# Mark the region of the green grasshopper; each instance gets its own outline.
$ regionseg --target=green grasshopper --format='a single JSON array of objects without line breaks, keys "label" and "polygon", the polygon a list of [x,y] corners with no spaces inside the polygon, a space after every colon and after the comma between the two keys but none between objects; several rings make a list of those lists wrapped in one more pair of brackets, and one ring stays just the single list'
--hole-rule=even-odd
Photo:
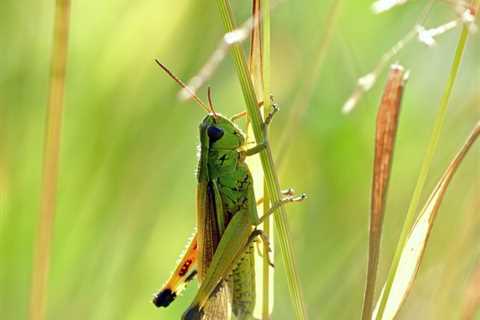
[{"label": "green grasshopper", "polygon": [[[163,70],[186,90],[190,91],[194,100],[209,113],[200,123],[200,154],[197,172],[198,185],[197,190],[197,231],[178,266],[162,290],[154,297],[153,302],[157,307],[166,307],[171,303],[190,280],[197,276],[200,286],[195,298],[181,318],[186,320],[199,319],[230,319],[233,313],[236,319],[254,319],[253,312],[255,305],[255,278],[253,244],[260,236],[264,241],[268,241],[263,232],[256,228],[280,206],[287,202],[304,200],[305,194],[295,197],[290,190],[286,192],[287,196],[280,203],[274,204],[266,214],[259,218],[256,210],[257,202],[254,193],[252,176],[244,159],[261,151],[266,146],[264,142],[247,150],[245,133],[231,120],[245,114],[240,114],[230,119],[214,112],[210,88],[208,92],[208,107],[179,79],[161,63],[156,61]],[[265,131],[278,107],[274,107],[272,112],[266,117],[264,125]]]}]

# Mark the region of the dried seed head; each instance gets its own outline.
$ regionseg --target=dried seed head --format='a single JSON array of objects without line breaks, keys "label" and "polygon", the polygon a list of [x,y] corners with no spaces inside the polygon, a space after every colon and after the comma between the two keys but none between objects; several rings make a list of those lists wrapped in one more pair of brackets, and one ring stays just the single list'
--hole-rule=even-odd
[{"label": "dried seed head", "polygon": [[417,36],[418,40],[426,45],[430,47],[434,45],[435,45],[435,37],[447,32],[448,31],[453,29],[458,25],[458,21],[457,20],[453,20],[434,28],[429,29],[425,29],[423,26],[419,25],[416,26]]}]

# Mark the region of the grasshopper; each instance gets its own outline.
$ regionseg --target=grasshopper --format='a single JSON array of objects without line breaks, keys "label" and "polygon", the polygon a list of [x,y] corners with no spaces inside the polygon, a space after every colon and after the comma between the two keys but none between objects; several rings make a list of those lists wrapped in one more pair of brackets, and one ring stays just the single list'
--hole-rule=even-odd
[{"label": "grasshopper", "polygon": [[[197,171],[197,230],[179,264],[165,286],[154,296],[153,303],[158,307],[167,307],[183,289],[187,283],[197,276],[200,286],[192,303],[182,316],[183,320],[204,319],[231,319],[233,313],[236,319],[254,319],[253,312],[255,305],[255,280],[253,243],[259,238],[268,241],[262,230],[256,228],[283,203],[303,200],[306,195],[294,196],[291,190],[284,192],[287,196],[279,203],[272,205],[271,209],[259,219],[256,208],[257,204],[254,193],[252,176],[245,161],[246,157],[256,154],[266,147],[266,143],[261,143],[249,149],[246,148],[246,136],[232,120],[240,116],[229,119],[214,111],[209,87],[208,94],[209,107],[204,103],[179,79],[160,62],[156,61],[161,68],[183,88],[190,91],[194,100],[208,112],[199,127],[200,139],[200,153]],[[264,124],[265,131],[278,107],[274,107],[272,111],[266,118]]]}]

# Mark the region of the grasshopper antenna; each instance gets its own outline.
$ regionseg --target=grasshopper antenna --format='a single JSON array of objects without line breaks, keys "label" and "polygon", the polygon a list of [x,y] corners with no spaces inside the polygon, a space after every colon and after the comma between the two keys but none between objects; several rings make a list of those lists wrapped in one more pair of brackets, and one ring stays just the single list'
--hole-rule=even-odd
[{"label": "grasshopper antenna", "polygon": [[209,106],[212,113],[215,119],[217,118],[217,115],[214,109],[212,99],[212,95],[211,88],[209,85],[207,93],[208,97]]},{"label": "grasshopper antenna", "polygon": [[[155,59],[155,62],[159,65],[161,69],[165,72],[176,82],[185,90],[188,92],[195,101],[198,104],[209,113],[212,112],[215,114],[212,107],[211,110],[191,89],[182,81],[177,77],[163,64],[157,59]],[[210,101],[210,97],[209,95],[209,99]]]}]

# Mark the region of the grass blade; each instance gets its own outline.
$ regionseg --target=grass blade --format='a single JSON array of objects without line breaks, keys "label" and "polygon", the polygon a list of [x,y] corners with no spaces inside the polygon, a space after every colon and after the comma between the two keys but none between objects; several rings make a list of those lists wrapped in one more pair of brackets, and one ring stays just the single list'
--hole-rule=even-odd
[{"label": "grass blade", "polygon": [[377,116],[375,146],[375,151],[371,201],[370,229],[369,242],[369,248],[368,267],[362,318],[364,320],[371,319],[371,317],[380,250],[382,227],[392,162],[401,103],[405,82],[408,76],[403,67],[399,65],[392,65]]},{"label": "grass blade", "polygon": [[257,0],[252,0],[252,23],[253,27],[250,33],[250,50],[248,60],[249,70],[253,80],[257,95],[261,95],[263,90],[263,83],[262,66],[263,62],[262,47],[262,37],[261,31],[263,20],[261,9],[263,1]]},{"label": "grass blade", "polygon": [[[268,0],[252,0],[252,29],[250,33],[250,50],[248,60],[249,69],[257,96],[263,97],[263,114],[269,113],[271,101],[268,95],[264,94],[270,84],[265,85],[264,78],[264,74],[269,72],[269,56],[264,56],[262,47],[267,46],[269,51],[269,41],[262,30],[267,30],[269,23],[269,12],[263,12],[261,11],[269,5]],[[256,255],[255,259],[256,269],[257,299],[253,317],[268,320],[273,310],[273,282],[274,270],[269,263],[269,257],[274,257],[273,217],[269,217],[263,224],[261,228],[267,236],[270,243],[264,242],[262,248],[263,255]],[[263,197],[264,201],[257,209],[259,215],[263,215],[263,213],[268,211],[270,203],[266,182],[264,178],[260,157],[254,156],[246,159],[254,177],[255,185],[254,189],[256,197]],[[251,125],[249,124],[247,129],[249,142],[255,143]],[[263,62],[265,59],[267,63],[264,68]],[[269,81],[268,75],[265,80]]]},{"label": "grass blade", "polygon": [[376,318],[380,305],[381,301],[386,300],[385,307],[381,319],[394,319],[413,285],[417,273],[419,269],[429,236],[442,201],[451,180],[469,150],[480,134],[480,122],[478,122],[466,142],[451,162],[435,187],[426,204],[415,223],[408,236],[405,244],[402,248],[398,268],[395,273],[393,279],[391,289],[387,295],[383,291],[374,312]]},{"label": "grass blade", "polygon": [[57,0],[55,7],[55,16],[53,46],[50,82],[50,89],[46,125],[43,166],[42,189],[40,211],[37,234],[35,245],[30,303],[30,320],[45,320],[48,276],[50,250],[56,202],[56,195],[59,161],[59,156],[64,94],[68,40],[70,5],[70,0]]},{"label": "grass blade", "polygon": [[[296,319],[306,319],[306,313],[302,294],[299,283],[299,278],[297,273],[294,259],[293,246],[288,232],[286,212],[285,207],[279,207],[280,214],[275,214],[275,225],[277,230],[280,247],[287,276],[290,294],[293,300]],[[257,107],[257,99],[252,81],[247,66],[243,52],[239,44],[236,44],[231,47],[231,51],[235,67],[243,93],[249,117],[257,144],[268,140],[264,135],[263,122],[260,112]],[[268,194],[272,203],[276,203],[281,200],[279,180],[274,165],[272,153],[269,144],[267,148],[260,153],[260,157],[265,176]],[[235,25],[231,8],[228,0],[217,0],[219,10],[226,32],[230,32],[235,29]]]},{"label": "grass blade", "polygon": [[385,295],[381,297],[378,314],[379,318],[382,319],[387,297],[389,296],[394,276],[399,266],[400,256],[403,249],[406,243],[409,232],[412,228],[421,195],[432,164],[433,159],[439,140],[440,136],[445,120],[449,102],[453,89],[454,84],[458,73],[469,32],[468,27],[464,26],[461,33],[449,75],[444,93],[441,100],[439,109],[436,117],[430,142],[427,148],[426,154],[421,167],[419,175],[406,216],[404,224],[401,233],[384,288]]},{"label": "grass blade", "polygon": [[[271,96],[271,47],[270,8],[270,0],[259,0],[262,19],[261,23],[262,39],[260,50],[261,56],[261,75],[263,86],[264,113],[265,115],[270,113],[272,108],[270,96]],[[264,243],[263,250],[264,254],[263,261],[263,277],[262,308],[262,320],[269,320],[273,309],[273,303],[274,299],[273,288],[273,271],[268,260],[268,244]],[[268,235],[270,243],[274,244],[274,238],[273,217],[271,216],[263,223],[263,230]],[[268,181],[264,179],[265,200],[270,200],[271,197],[268,191]],[[270,201],[264,201],[264,212],[267,212],[270,206]],[[272,247],[272,249],[272,255],[274,252]]]}]

